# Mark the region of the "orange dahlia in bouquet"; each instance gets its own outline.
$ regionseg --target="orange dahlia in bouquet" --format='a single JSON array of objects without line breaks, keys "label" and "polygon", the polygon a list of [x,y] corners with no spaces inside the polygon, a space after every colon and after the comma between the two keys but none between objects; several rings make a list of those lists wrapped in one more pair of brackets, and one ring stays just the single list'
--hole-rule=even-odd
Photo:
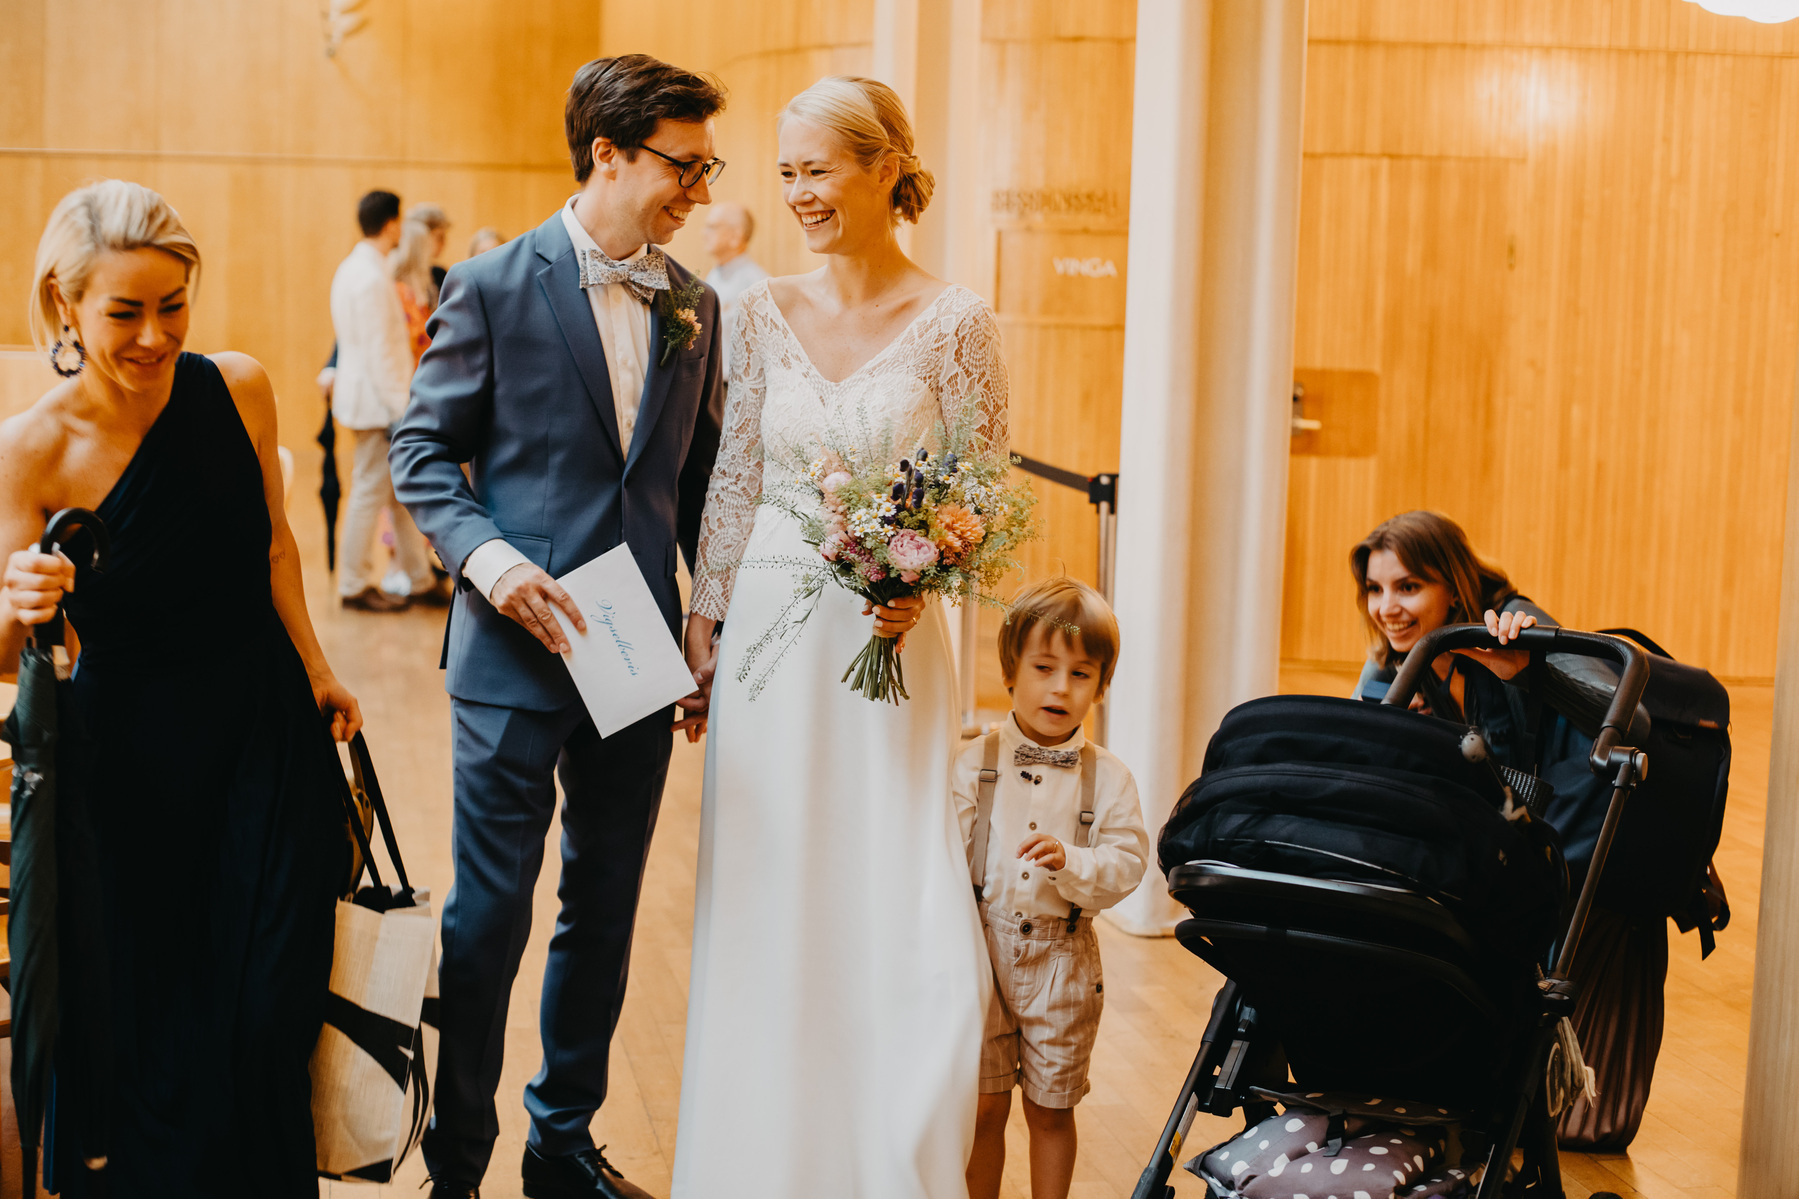
[{"label": "orange dahlia in bouquet", "polygon": [[[1020,567],[1016,551],[1040,532],[1034,517],[1035,496],[1028,485],[1012,481],[1008,454],[984,444],[969,424],[947,429],[939,423],[927,441],[902,454],[894,452],[890,438],[858,438],[862,444],[834,444],[824,439],[815,458],[766,475],[761,502],[776,504],[794,517],[817,556],[742,563],[791,569],[798,579],[794,598],[744,655],[737,677],[744,682],[764,663],[750,690],[754,699],[804,627],[826,585],[835,584],[878,606],[910,596],[940,596],[953,603],[978,602],[1005,607],[992,593],[1004,576]],[[846,670],[842,680],[868,699],[895,703],[907,698],[897,639],[874,635]]]}]

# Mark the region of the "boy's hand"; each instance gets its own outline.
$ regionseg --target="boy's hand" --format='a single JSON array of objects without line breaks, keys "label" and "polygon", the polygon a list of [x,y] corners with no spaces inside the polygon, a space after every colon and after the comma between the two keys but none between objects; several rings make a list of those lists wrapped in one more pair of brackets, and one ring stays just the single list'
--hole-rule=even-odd
[{"label": "boy's hand", "polygon": [[1036,833],[1026,838],[1020,845],[1016,856],[1051,871],[1065,869],[1067,862],[1065,848],[1058,839],[1043,833]]}]

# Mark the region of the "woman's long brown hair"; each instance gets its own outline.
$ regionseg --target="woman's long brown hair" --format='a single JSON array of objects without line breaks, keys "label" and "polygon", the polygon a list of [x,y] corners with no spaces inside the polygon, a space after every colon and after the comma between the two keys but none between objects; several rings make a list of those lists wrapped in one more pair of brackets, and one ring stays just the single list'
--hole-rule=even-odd
[{"label": "woman's long brown hair", "polygon": [[1401,660],[1368,610],[1366,597],[1368,562],[1373,551],[1391,550],[1410,573],[1447,586],[1452,598],[1450,617],[1452,621],[1479,621],[1488,609],[1496,609],[1519,594],[1503,570],[1476,555],[1463,529],[1449,517],[1430,510],[1415,510],[1395,515],[1378,526],[1351,551],[1350,562],[1357,586],[1357,603],[1371,638],[1371,655],[1382,668],[1396,668]]}]

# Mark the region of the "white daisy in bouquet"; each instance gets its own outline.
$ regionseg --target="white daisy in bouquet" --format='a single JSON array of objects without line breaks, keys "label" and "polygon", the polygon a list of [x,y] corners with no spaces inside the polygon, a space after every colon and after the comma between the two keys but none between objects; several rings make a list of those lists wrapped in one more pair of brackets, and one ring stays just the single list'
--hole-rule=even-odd
[{"label": "white daisy in bouquet", "polygon": [[[794,516],[815,556],[745,561],[744,566],[777,567],[794,571],[799,581],[792,600],[745,654],[737,678],[744,682],[764,663],[750,690],[755,698],[813,613],[824,587],[833,583],[880,607],[906,597],[941,597],[954,603],[981,602],[1006,606],[990,594],[1005,575],[1020,568],[1017,550],[1040,533],[1033,516],[1036,498],[1028,486],[1011,481],[1009,457],[986,448],[968,421],[948,429],[939,423],[925,443],[897,453],[891,436],[869,438],[866,426],[842,445],[824,438],[815,457],[784,472],[788,481],[770,483],[759,502],[775,504]],[[875,634],[847,668],[842,679],[868,699],[896,703],[907,697],[898,639]]]}]

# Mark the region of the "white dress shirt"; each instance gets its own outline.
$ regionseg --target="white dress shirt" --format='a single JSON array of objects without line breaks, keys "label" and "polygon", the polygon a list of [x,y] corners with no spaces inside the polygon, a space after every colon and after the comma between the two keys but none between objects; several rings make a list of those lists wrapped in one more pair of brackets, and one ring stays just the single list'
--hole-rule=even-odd
[{"label": "white dress shirt", "polygon": [[[651,316],[649,305],[638,299],[623,283],[584,288],[605,355],[622,450],[628,456],[634,437],[636,421],[650,361]],[[506,571],[529,560],[520,550],[501,539],[490,539],[471,552],[463,565],[463,574],[487,598]],[[583,251],[600,249],[572,212],[578,194],[561,209],[562,219],[578,259]],[[635,261],[647,253],[646,244],[622,261]]]},{"label": "white dress shirt", "polygon": [[414,364],[404,312],[384,255],[370,240],[360,240],[335,271],[330,292],[330,306],[337,345],[337,363],[331,408],[336,421],[349,430],[383,429],[398,421],[405,411]]},{"label": "white dress shirt", "polygon": [[[1132,893],[1144,875],[1149,858],[1149,846],[1135,781],[1123,762],[1103,747],[1095,746],[1094,820],[1086,847],[1074,844],[1080,825],[1082,787],[1081,768],[1038,763],[1016,766],[1013,753],[1019,745],[1034,745],[1010,715],[997,734],[1001,739],[982,896],[995,908],[1019,918],[1067,918],[1073,905],[1090,914],[1115,905]],[[962,749],[952,768],[952,788],[966,852],[971,853],[985,738],[977,738]],[[1067,860],[1063,869],[1053,872],[1016,856],[1025,838],[1040,832],[1062,841]],[[1080,751],[1086,741],[1078,729],[1069,740],[1049,749]]]},{"label": "white dress shirt", "polygon": [[757,282],[769,278],[769,273],[745,252],[715,266],[708,274],[705,281],[718,295],[720,304],[720,329],[725,358],[723,365],[728,378],[731,365],[730,351],[737,312],[742,295]]}]

